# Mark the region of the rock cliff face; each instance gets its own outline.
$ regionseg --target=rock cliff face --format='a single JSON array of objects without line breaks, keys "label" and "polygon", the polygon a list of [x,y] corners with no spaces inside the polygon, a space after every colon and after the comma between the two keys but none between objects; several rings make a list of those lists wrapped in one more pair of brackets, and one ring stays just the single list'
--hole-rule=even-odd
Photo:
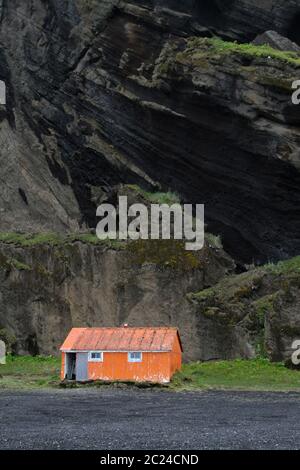
[{"label": "rock cliff face", "polygon": [[[120,184],[135,184],[149,191],[176,191],[184,202],[205,204],[208,229],[222,236],[225,250],[239,263],[263,262],[291,257],[300,253],[300,222],[299,217],[300,189],[300,108],[291,103],[292,81],[300,79],[300,59],[299,55],[229,41],[249,42],[268,30],[276,31],[299,45],[300,0],[50,0],[0,0],[0,77],[7,87],[7,105],[0,108],[0,232],[55,232],[61,234],[83,232],[96,226],[96,207],[101,201],[113,199]],[[213,359],[253,356],[263,335],[267,354],[274,359],[286,357],[291,336],[285,335],[299,327],[296,312],[299,299],[298,286],[288,277],[289,291],[286,298],[280,275],[267,273],[260,282],[258,296],[250,299],[230,291],[226,297],[194,297],[186,294],[200,291],[220,281],[218,288],[222,293],[224,275],[234,269],[234,262],[219,248],[207,247],[196,261],[180,257],[180,249],[161,265],[157,257],[137,246],[135,252],[119,247],[114,249],[74,240],[62,243],[24,243],[18,240],[2,243],[0,249],[0,327],[16,335],[16,352],[53,354],[72,325],[149,324],[177,324],[181,329],[187,359]],[[277,294],[262,324],[258,322],[256,300]],[[276,292],[270,287],[271,281],[276,283]]]},{"label": "rock cliff face", "polygon": [[290,361],[293,342],[300,337],[299,309],[300,301],[300,257],[288,261],[253,269],[239,275],[233,274],[235,266],[231,258],[212,240],[207,242],[204,250],[195,255],[186,252],[181,242],[137,242],[109,245],[84,236],[50,239],[20,236],[0,244],[0,336],[10,337],[14,352],[21,354],[58,354],[59,348],[72,326],[117,326],[127,323],[133,326],[150,326],[177,325],[180,329],[184,350],[184,360],[211,360],[241,358],[252,358],[258,355],[277,361]]},{"label": "rock cliff face", "polygon": [[187,293],[213,285],[225,275],[234,269],[234,262],[220,249],[207,246],[199,255],[189,255],[180,244],[153,242],[137,243],[113,248],[100,244],[95,245],[78,241],[63,241],[52,244],[46,242],[23,246],[26,241],[0,244],[0,330],[4,330],[17,339],[13,350],[20,354],[57,354],[60,346],[72,326],[119,326],[126,322],[133,326],[176,325],[180,328],[185,351],[185,360],[226,356],[235,357],[243,353],[245,347],[242,343],[225,338],[221,343],[223,326],[207,327],[206,323],[199,322],[199,317],[197,311],[186,297]]},{"label": "rock cliff face", "polygon": [[198,310],[199,317],[219,326],[223,325],[225,331],[232,331],[242,339],[242,343],[249,346],[249,352],[268,357],[274,361],[285,361],[290,364],[293,351],[293,342],[299,340],[300,332],[299,317],[300,283],[299,271],[300,263],[300,256],[288,261],[253,269],[246,273],[225,278],[212,288],[203,290],[196,294],[190,294],[189,298]]},{"label": "rock cliff face", "polygon": [[290,0],[247,1],[137,0],[131,2],[114,0],[23,1],[19,0],[0,1],[0,77],[7,84],[7,108],[1,110],[1,155],[0,230],[74,231],[95,225],[95,211],[98,201],[108,197],[112,187],[121,182],[136,183],[145,187],[177,190],[186,202],[206,203],[206,216],[211,230],[223,234],[225,248],[243,263],[292,256],[300,251],[300,232],[298,211],[299,195],[299,113],[297,107],[291,105],[291,81],[299,77],[299,64],[272,57],[230,51],[224,56],[219,50],[208,54],[206,41],[195,44],[202,59],[196,60],[191,37],[217,34],[224,39],[249,41],[267,29],[274,29],[298,43],[299,2]]}]

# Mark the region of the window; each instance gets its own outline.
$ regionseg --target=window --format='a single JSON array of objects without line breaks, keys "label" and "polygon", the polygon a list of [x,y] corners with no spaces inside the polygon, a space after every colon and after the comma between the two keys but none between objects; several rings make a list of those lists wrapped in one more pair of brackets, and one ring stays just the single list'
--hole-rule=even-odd
[{"label": "window", "polygon": [[102,352],[92,351],[93,352],[89,352],[89,356],[88,358],[89,362],[103,362],[103,354]]},{"label": "window", "polygon": [[128,362],[142,362],[142,353],[140,352],[129,352],[128,355]]}]

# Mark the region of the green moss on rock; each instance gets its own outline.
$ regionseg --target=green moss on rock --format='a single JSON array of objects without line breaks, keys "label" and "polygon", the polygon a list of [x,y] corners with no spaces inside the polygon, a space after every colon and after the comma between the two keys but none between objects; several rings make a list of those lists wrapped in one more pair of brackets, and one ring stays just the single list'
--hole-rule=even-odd
[{"label": "green moss on rock", "polygon": [[125,188],[127,188],[134,192],[136,192],[138,196],[142,197],[144,199],[150,203],[155,204],[165,204],[169,205],[176,204],[180,204],[180,199],[179,195],[170,191],[166,192],[149,192],[144,190],[137,185],[126,185]]},{"label": "green moss on rock", "polygon": [[41,263],[37,263],[34,267],[34,271],[39,275],[46,278],[50,278],[52,277],[52,273],[43,265]]},{"label": "green moss on rock", "polygon": [[236,42],[224,41],[218,38],[203,38],[193,37],[186,40],[186,47],[184,51],[177,54],[176,59],[178,62],[185,63],[190,63],[198,66],[203,61],[209,60],[213,59],[217,61],[222,61],[227,56],[242,56],[255,59],[260,59],[275,60],[299,67],[300,65],[300,59],[296,52],[281,51],[274,49],[267,45],[241,44]]},{"label": "green moss on rock", "polygon": [[[292,339],[300,337],[300,322],[297,315],[300,296],[300,256],[289,260],[254,268],[245,273],[226,277],[213,287],[194,294],[189,295],[201,315],[205,316],[211,320],[228,327],[233,327],[237,326],[247,332],[248,339],[255,351],[257,356],[275,358],[281,357],[282,349],[277,348],[285,348],[284,344],[289,344]],[[268,324],[268,336],[265,330]]]},{"label": "green moss on rock", "polygon": [[127,249],[129,254],[129,262],[133,265],[141,266],[145,264],[153,264],[161,267],[186,271],[197,269],[201,267],[201,261],[195,253],[186,250],[184,242],[175,240],[139,240],[128,243]]},{"label": "green moss on rock", "polygon": [[284,90],[290,93],[292,89],[292,85],[295,79],[291,78],[284,78],[276,76],[264,75],[261,76],[258,76],[258,81],[263,85],[265,85]]},{"label": "green moss on rock", "polygon": [[30,247],[31,246],[43,244],[55,245],[61,243],[62,243],[62,238],[60,235],[52,233],[27,234],[18,233],[0,233],[0,242],[4,242],[4,243]]},{"label": "green moss on rock", "polygon": [[117,249],[121,248],[122,242],[115,240],[100,240],[95,234],[87,233],[79,233],[63,235],[56,233],[15,233],[0,233],[0,242],[22,247],[32,247],[42,245],[54,247],[58,247],[77,242],[81,242],[86,244],[97,245]]},{"label": "green moss on rock", "polygon": [[264,326],[265,320],[266,315],[274,312],[274,303],[276,296],[276,294],[271,294],[263,297],[255,301],[253,304],[258,320],[261,326]]},{"label": "green moss on rock", "polygon": [[285,274],[296,273],[300,275],[300,256],[299,256],[283,261],[279,262],[276,264],[269,264],[264,268],[266,269],[270,272],[276,274]]},{"label": "green moss on rock", "polygon": [[213,299],[216,295],[216,292],[214,288],[209,288],[194,294],[190,294],[189,296],[190,300],[198,302],[205,302],[209,300],[209,299]]},{"label": "green moss on rock", "polygon": [[32,268],[27,264],[14,258],[5,256],[3,253],[0,253],[0,270],[10,270],[13,268],[20,271],[30,271]]}]

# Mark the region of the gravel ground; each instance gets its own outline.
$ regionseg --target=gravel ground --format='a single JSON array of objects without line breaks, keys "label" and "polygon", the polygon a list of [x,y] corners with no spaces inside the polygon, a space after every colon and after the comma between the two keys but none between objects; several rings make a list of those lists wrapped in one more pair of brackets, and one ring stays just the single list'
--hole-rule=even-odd
[{"label": "gravel ground", "polygon": [[26,392],[15,392],[1,391],[0,396],[0,449],[96,449],[100,450],[125,449],[155,450],[243,449],[300,449],[299,423],[300,419],[300,395],[296,393],[217,392],[192,392],[176,393],[153,390],[88,390],[73,390]]}]

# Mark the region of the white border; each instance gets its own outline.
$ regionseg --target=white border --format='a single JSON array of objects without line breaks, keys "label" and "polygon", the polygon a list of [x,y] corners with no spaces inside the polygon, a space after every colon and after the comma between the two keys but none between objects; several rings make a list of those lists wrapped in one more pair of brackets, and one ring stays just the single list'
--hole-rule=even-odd
[{"label": "white border", "polygon": [[[128,362],[131,363],[141,363],[143,359],[143,355],[142,351],[129,351],[128,354]],[[132,354],[139,354],[141,355],[140,359],[133,359],[129,356]]]},{"label": "white border", "polygon": [[[93,351],[89,351],[88,356],[88,362],[103,362],[103,352],[101,351],[97,351],[91,350]],[[93,353],[100,354],[101,354],[101,357],[99,358],[92,358],[92,354],[95,354]]]}]

